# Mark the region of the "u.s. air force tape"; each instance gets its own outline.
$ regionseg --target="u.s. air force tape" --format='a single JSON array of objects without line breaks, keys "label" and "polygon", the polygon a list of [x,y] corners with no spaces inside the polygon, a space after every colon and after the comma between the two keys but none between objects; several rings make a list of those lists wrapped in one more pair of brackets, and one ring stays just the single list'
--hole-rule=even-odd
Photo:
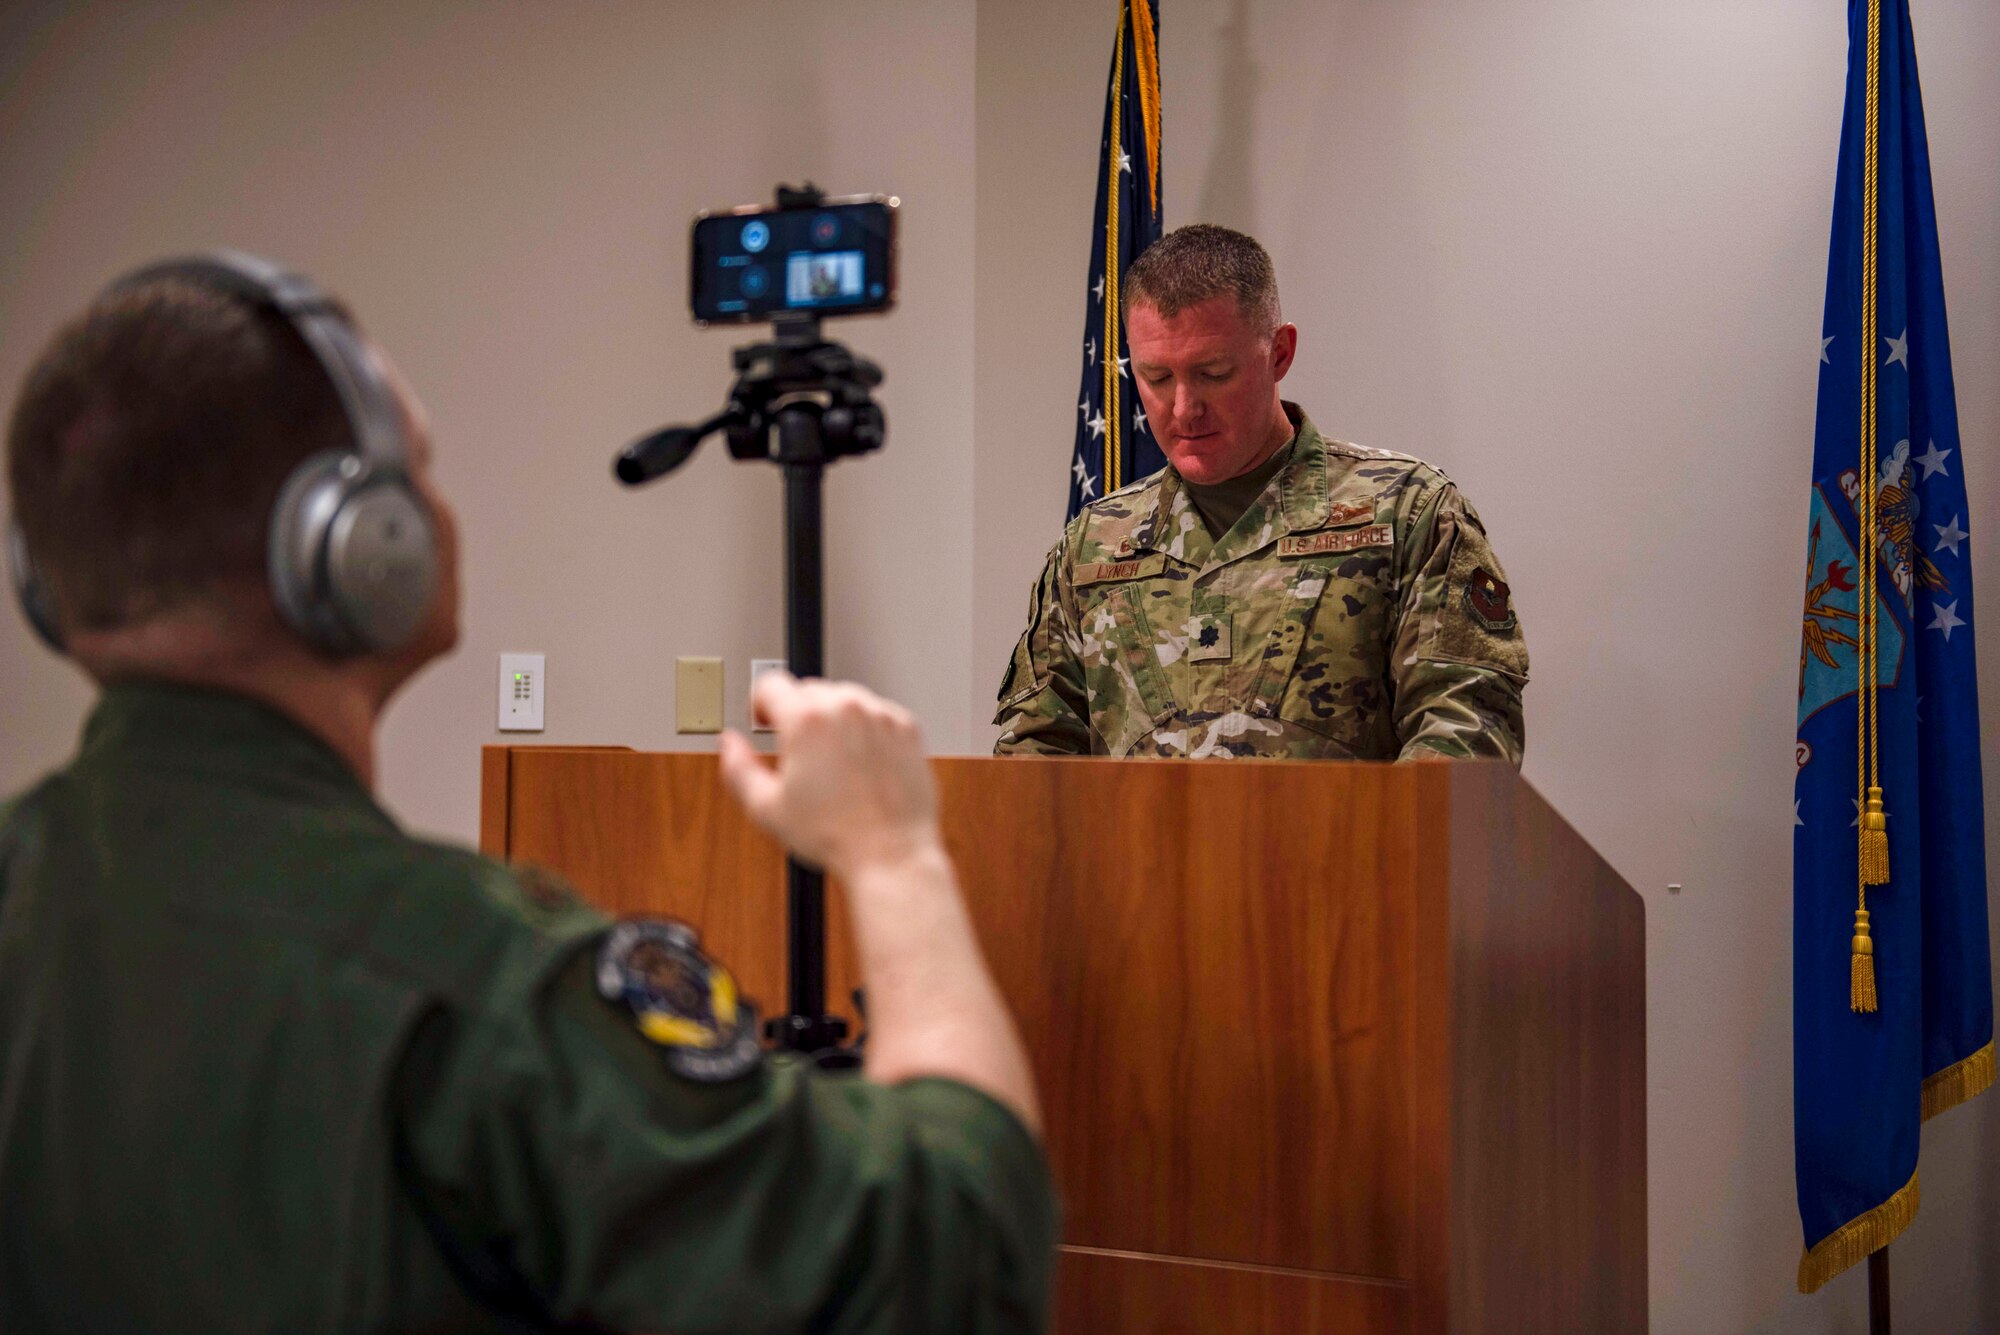
[{"label": "u.s. air force tape", "polygon": [[639,1033],[661,1047],[668,1068],[689,1079],[707,1082],[731,1081],[756,1067],[762,1058],[755,1006],[741,998],[729,970],[700,951],[697,933],[687,925],[669,920],[645,919],[621,922],[604,935],[597,950],[596,983],[602,998],[629,1008]]}]

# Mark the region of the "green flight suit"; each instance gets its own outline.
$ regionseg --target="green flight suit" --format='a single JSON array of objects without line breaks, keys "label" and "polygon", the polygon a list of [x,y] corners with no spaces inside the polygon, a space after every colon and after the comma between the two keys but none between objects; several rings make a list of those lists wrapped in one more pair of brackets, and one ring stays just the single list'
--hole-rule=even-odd
[{"label": "green flight suit", "polygon": [[1031,597],[1030,616],[999,689],[997,753],[1395,760],[1428,756],[1522,758],[1527,652],[1504,573],[1470,504],[1441,472],[1413,458],[1326,439],[1293,404],[1285,404],[1296,429],[1287,461],[1228,531],[1213,539],[1171,466],[1087,506],[1049,554]]},{"label": "green flight suit", "polygon": [[476,1330],[545,1328],[551,1323],[676,1332],[1039,1330],[1043,1324],[1056,1224],[1042,1152],[1013,1115],[980,1093],[943,1079],[887,1087],[770,1058],[713,1084],[683,1078],[596,987],[594,951],[609,923],[547,880],[402,834],[333,752],[287,720],[245,699],[175,687],[125,684],[104,693],[74,762],[0,811],[0,1331],[28,1332]]}]

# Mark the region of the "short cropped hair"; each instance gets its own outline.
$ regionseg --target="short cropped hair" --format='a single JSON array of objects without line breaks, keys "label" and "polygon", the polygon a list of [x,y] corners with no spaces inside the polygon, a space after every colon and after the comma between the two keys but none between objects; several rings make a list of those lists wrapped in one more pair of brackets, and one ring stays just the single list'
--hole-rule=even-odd
[{"label": "short cropped hair", "polygon": [[196,600],[238,577],[263,578],[269,520],[282,482],[299,462],[321,450],[352,448],[351,429],[332,383],[301,337],[282,316],[188,278],[161,277],[107,291],[51,340],[25,378],[7,437],[7,468],[14,515],[66,629],[112,630]]},{"label": "short cropped hair", "polygon": [[1126,272],[1121,289],[1122,308],[1128,314],[1134,304],[1144,303],[1167,317],[1226,292],[1236,295],[1240,311],[1263,332],[1274,332],[1283,322],[1273,264],[1267,250],[1251,236],[1218,225],[1199,223],[1178,228],[1147,248]]}]

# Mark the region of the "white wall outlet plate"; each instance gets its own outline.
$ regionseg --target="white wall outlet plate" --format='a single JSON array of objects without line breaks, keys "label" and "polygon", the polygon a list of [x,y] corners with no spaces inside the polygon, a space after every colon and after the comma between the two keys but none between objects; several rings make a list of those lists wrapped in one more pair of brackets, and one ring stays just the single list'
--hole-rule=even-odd
[{"label": "white wall outlet plate", "polygon": [[498,729],[504,732],[528,731],[537,732],[544,730],[544,690],[545,656],[539,653],[502,653],[499,660]]},{"label": "white wall outlet plate", "polygon": [[[766,672],[773,670],[784,670],[787,666],[787,659],[751,659],[750,664],[749,685],[751,694],[749,698],[753,699],[757,678]],[[772,733],[773,728],[757,719],[753,708],[746,703],[746,717],[750,719],[751,732]]]}]

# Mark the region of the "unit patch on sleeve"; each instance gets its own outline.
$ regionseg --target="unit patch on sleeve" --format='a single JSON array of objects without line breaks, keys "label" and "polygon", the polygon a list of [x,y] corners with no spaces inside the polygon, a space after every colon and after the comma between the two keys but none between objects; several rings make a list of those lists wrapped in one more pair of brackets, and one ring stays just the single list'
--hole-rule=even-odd
[{"label": "unit patch on sleeve", "polygon": [[663,1049],[668,1067],[688,1079],[713,1083],[735,1079],[757,1066],[762,1057],[755,1006],[740,998],[733,978],[726,968],[701,952],[695,930],[679,922],[643,918],[617,923],[600,941],[596,964],[597,987],[603,999],[629,1007],[640,1033]]},{"label": "unit patch on sleeve", "polygon": [[1488,631],[1499,633],[1513,629],[1517,619],[1511,605],[1509,585],[1498,578],[1483,566],[1477,566],[1465,581],[1465,597],[1467,605],[1473,615]]}]

